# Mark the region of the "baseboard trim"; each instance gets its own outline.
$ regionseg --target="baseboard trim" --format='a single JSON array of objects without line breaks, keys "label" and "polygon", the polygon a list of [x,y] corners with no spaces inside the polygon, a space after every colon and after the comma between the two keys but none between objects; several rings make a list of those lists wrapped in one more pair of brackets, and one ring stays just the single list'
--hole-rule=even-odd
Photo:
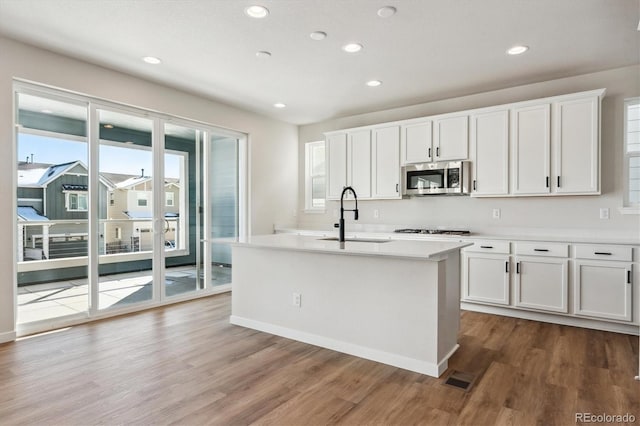
[{"label": "baseboard trim", "polygon": [[570,317],[548,313],[541,313],[530,311],[513,309],[495,306],[464,302],[461,302],[461,309],[469,311],[499,315],[536,321],[586,328],[604,331],[635,335],[640,335],[640,330],[637,324],[622,324],[592,319]]},{"label": "baseboard trim", "polygon": [[447,369],[449,357],[458,349],[459,345],[455,345],[441,361],[437,364],[386,352],[314,334],[233,315],[230,318],[230,323],[236,325],[245,327],[309,344],[370,360],[434,377],[439,377]]},{"label": "baseboard trim", "polygon": [[8,332],[0,333],[0,343],[4,343],[14,341],[16,340],[16,332],[14,331],[10,332]]}]

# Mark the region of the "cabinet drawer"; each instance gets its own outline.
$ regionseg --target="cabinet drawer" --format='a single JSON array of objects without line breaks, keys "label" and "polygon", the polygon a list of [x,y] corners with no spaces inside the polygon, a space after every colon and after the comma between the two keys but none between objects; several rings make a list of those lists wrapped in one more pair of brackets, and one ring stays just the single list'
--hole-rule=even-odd
[{"label": "cabinet drawer", "polygon": [[569,245],[561,243],[550,243],[542,242],[538,243],[528,242],[524,243],[515,243],[515,254],[518,255],[537,256],[558,257],[568,257],[569,251]]},{"label": "cabinet drawer", "polygon": [[510,254],[510,242],[506,241],[486,240],[481,240],[479,241],[473,241],[474,245],[463,249],[468,252],[494,253],[505,254]]},{"label": "cabinet drawer", "polygon": [[632,247],[625,246],[603,245],[575,245],[575,257],[582,259],[589,259],[608,260],[625,261],[629,262],[632,261]]}]

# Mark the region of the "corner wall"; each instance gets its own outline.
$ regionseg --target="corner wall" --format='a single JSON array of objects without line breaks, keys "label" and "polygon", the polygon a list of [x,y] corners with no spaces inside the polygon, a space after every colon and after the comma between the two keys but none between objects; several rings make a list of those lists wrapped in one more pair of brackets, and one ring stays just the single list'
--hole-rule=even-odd
[{"label": "corner wall", "polygon": [[10,234],[16,230],[10,201],[15,195],[12,172],[16,159],[12,157],[13,126],[12,117],[13,102],[12,89],[13,78],[19,78],[134,106],[153,110],[199,121],[249,134],[250,148],[250,171],[251,191],[249,196],[251,212],[250,223],[252,234],[272,233],[274,223],[285,224],[295,224],[294,214],[297,203],[297,126],[285,123],[219,103],[195,95],[18,42],[0,36],[0,144],[4,155],[0,156],[0,195],[5,201],[0,209],[0,227],[5,230],[4,242],[0,247],[0,342],[11,336],[14,330],[14,288],[13,264],[14,258]]},{"label": "corner wall", "polygon": [[[304,143],[324,139],[323,132],[379,123],[484,107],[602,88],[606,88],[607,92],[602,104],[601,153],[601,196],[482,198],[434,196],[399,200],[365,201],[360,205],[360,224],[412,227],[460,227],[474,232],[495,234],[518,233],[545,235],[583,235],[640,237],[640,217],[636,215],[622,215],[618,209],[623,205],[623,99],[640,95],[640,65],[616,69],[472,95],[331,120],[299,127],[299,208],[301,212],[298,222],[299,228],[328,229],[337,220],[334,214],[340,203],[328,201],[326,214],[304,214]],[[608,221],[599,219],[599,208],[609,207],[611,217]],[[501,208],[501,219],[492,219],[492,208]],[[373,209],[379,209],[379,218],[373,218]]]}]

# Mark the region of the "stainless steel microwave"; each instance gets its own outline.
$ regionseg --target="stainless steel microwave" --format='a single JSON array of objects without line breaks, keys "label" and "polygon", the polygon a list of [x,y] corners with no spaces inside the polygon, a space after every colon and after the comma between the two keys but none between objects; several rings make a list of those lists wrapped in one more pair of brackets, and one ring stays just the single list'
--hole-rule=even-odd
[{"label": "stainless steel microwave", "polygon": [[403,167],[402,171],[403,183],[402,181],[403,195],[410,196],[419,196],[439,194],[461,195],[470,193],[470,170],[468,161],[454,161],[452,162],[426,163],[411,164]]}]

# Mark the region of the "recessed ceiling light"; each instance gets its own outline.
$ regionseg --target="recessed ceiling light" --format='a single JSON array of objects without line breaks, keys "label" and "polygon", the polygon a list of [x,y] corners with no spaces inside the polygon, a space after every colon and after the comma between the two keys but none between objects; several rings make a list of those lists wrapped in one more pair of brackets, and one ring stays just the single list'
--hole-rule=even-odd
[{"label": "recessed ceiling light", "polygon": [[111,124],[104,124],[104,126],[103,127],[108,129],[112,129],[115,127]]},{"label": "recessed ceiling light", "polygon": [[52,114],[53,112],[52,110],[48,109],[42,109],[41,112],[47,114]]},{"label": "recessed ceiling light", "polygon": [[267,58],[271,57],[271,53],[267,51],[260,51],[256,52],[256,57],[261,58]]},{"label": "recessed ceiling light", "polygon": [[518,55],[523,53],[525,52],[530,48],[527,46],[521,45],[517,45],[508,49],[507,52],[510,55]]},{"label": "recessed ceiling light", "polygon": [[377,11],[377,15],[383,18],[386,18],[392,16],[396,13],[397,9],[395,7],[391,6],[384,6]]},{"label": "recessed ceiling light", "polygon": [[366,85],[370,87],[377,87],[381,85],[383,83],[379,80],[371,80],[367,82],[366,81]]},{"label": "recessed ceiling light", "polygon": [[250,17],[258,19],[264,18],[269,15],[269,11],[266,7],[258,5],[253,5],[246,8],[245,9],[245,14]]},{"label": "recessed ceiling light", "polygon": [[327,33],[326,33],[322,31],[315,31],[311,33],[310,36],[311,39],[319,41],[324,39],[327,37]]},{"label": "recessed ceiling light", "polygon": [[149,63],[147,64],[152,64],[154,65],[159,64],[162,62],[159,58],[151,56],[146,56],[142,58],[144,62]]},{"label": "recessed ceiling light", "polygon": [[286,104],[279,102],[272,105],[276,108],[285,108],[286,106]]},{"label": "recessed ceiling light", "polygon": [[360,51],[363,47],[361,44],[357,43],[351,43],[344,45],[342,48],[345,52],[350,53],[355,53]]}]

